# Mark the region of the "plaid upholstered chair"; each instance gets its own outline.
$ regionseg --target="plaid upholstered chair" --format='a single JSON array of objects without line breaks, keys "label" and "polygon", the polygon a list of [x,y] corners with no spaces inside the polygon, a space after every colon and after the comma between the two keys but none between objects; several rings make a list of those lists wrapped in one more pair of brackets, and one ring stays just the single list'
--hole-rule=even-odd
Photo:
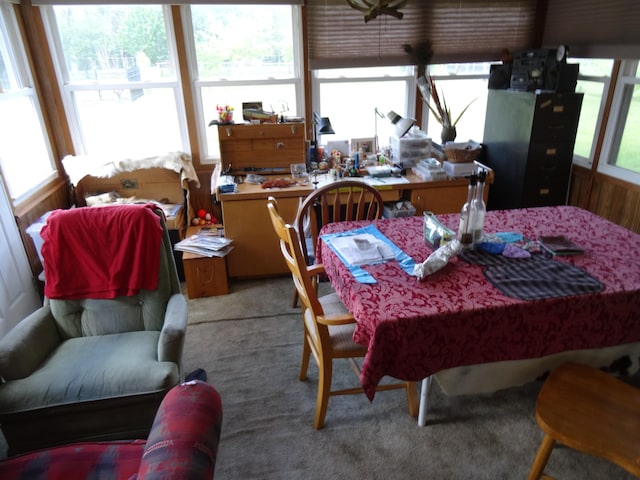
[{"label": "plaid upholstered chair", "polygon": [[175,386],[165,397],[155,417],[151,431],[147,440],[127,440],[104,442],[84,442],[45,449],[11,458],[0,463],[0,478],[7,480],[28,478],[34,480],[63,479],[68,480],[94,478],[152,480],[213,479],[221,429],[223,408],[220,396],[214,387],[204,382],[192,381]]}]

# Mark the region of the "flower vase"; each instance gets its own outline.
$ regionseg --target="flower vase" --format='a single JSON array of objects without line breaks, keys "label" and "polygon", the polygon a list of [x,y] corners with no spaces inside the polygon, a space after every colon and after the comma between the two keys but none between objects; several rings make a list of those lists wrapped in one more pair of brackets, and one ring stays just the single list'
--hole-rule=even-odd
[{"label": "flower vase", "polygon": [[233,111],[227,110],[221,110],[223,111],[219,111],[219,124],[229,124],[233,123]]},{"label": "flower vase", "polygon": [[446,142],[453,141],[454,141],[457,135],[457,132],[455,127],[449,126],[443,126],[441,133],[441,137],[442,145],[446,144]]}]

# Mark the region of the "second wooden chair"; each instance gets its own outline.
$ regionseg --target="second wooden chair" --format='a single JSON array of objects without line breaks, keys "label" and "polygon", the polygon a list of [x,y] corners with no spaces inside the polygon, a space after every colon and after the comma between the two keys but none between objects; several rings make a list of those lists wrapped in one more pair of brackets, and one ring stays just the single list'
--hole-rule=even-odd
[{"label": "second wooden chair", "polygon": [[[359,374],[355,359],[365,357],[366,348],[354,342],[353,336],[355,320],[335,293],[318,297],[316,287],[317,276],[324,271],[322,265],[307,266],[301,251],[300,241],[296,229],[284,221],[277,209],[277,200],[273,197],[269,197],[267,205],[274,228],[280,240],[281,252],[292,275],[293,281],[300,298],[304,328],[303,354],[299,376],[299,380],[306,380],[311,354],[316,360],[319,372],[317,400],[314,427],[319,430],[324,424],[329,397],[335,395],[354,394],[363,393],[361,386],[339,390],[331,390],[332,380],[333,360],[339,358],[349,359]],[[417,392],[415,382],[403,382],[390,384],[380,385],[377,390],[405,389],[408,398],[409,412],[412,416],[417,416],[418,406]]]}]

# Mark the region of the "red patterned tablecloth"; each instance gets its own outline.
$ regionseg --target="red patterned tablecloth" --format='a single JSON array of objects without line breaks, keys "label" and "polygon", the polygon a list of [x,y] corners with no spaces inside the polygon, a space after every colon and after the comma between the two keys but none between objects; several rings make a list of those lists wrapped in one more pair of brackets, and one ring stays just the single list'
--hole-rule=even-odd
[{"label": "red patterned tablecloth", "polygon": [[[584,255],[557,258],[583,268],[606,286],[600,293],[527,301],[504,296],[484,278],[481,267],[456,258],[441,270],[422,281],[404,272],[395,261],[363,267],[378,281],[374,284],[358,283],[348,269],[321,239],[318,243],[318,261],[323,263],[333,287],[356,319],[355,341],[368,347],[361,374],[361,383],[369,398],[373,399],[376,387],[383,376],[388,375],[404,380],[417,381],[446,368],[499,361],[541,357],[563,351],[621,345],[640,341],[640,236],[589,212],[575,207],[562,206],[487,212],[485,232],[518,232],[531,239],[544,235],[565,235],[586,249]],[[418,263],[424,261],[433,250],[423,239],[423,219],[418,217],[377,220],[373,222],[378,229]],[[351,230],[370,222],[341,222],[326,225],[320,234]],[[438,215],[440,222],[456,231],[459,215]]]}]

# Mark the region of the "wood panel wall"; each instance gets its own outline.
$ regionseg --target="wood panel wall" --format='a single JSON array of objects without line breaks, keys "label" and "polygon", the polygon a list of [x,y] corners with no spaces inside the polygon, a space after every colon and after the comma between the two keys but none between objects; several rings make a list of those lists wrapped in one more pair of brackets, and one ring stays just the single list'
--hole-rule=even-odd
[{"label": "wood panel wall", "polygon": [[571,179],[569,199],[568,203],[588,210],[611,221],[640,234],[640,186],[636,185],[580,167],[574,166]]}]

